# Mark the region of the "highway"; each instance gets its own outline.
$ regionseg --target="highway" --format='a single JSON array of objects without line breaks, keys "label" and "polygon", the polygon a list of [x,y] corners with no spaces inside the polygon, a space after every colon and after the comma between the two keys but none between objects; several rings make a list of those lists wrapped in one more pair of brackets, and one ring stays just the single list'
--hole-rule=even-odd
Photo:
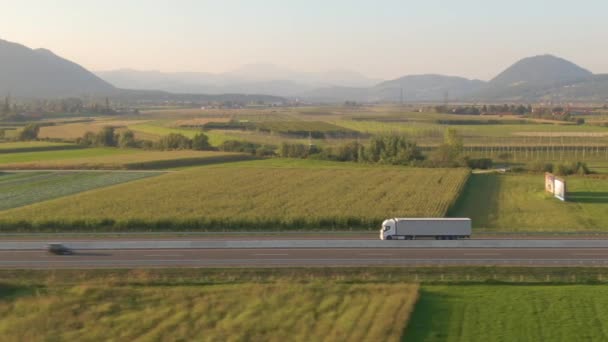
[{"label": "highway", "polygon": [[234,241],[163,241],[99,241],[71,242],[65,244],[74,249],[76,255],[58,256],[49,254],[42,249],[46,241],[0,242],[0,268],[54,269],[59,268],[143,268],[166,267],[294,267],[301,266],[324,267],[351,266],[413,266],[468,265],[559,266],[608,266],[608,240],[480,240],[444,241],[424,240],[420,241],[338,240],[256,240]]}]

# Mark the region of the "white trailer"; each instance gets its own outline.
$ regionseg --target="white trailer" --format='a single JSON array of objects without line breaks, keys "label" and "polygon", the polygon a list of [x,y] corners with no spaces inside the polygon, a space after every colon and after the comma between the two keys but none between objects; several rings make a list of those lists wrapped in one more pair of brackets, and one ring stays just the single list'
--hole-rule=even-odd
[{"label": "white trailer", "polygon": [[472,230],[471,219],[467,218],[392,218],[384,221],[380,230],[380,240],[395,240],[399,239],[410,240],[423,237],[429,237],[441,240],[449,240],[469,238]]}]

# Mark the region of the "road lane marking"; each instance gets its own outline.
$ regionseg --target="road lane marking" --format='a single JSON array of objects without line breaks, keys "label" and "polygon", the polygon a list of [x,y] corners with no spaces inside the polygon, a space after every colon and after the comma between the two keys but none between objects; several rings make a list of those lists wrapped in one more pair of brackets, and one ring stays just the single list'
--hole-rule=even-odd
[{"label": "road lane marking", "polygon": [[143,255],[146,257],[183,257],[183,255],[177,254],[153,254],[149,255]]},{"label": "road lane marking", "polygon": [[499,256],[502,254],[500,253],[463,253],[463,255],[468,256]]},{"label": "road lane marking", "polygon": [[608,257],[608,254],[604,253],[573,253],[569,255],[576,256],[603,256]]},{"label": "road lane marking", "polygon": [[255,253],[250,255],[254,256],[287,256],[290,254],[284,253]]},{"label": "road lane marking", "polygon": [[358,255],[363,256],[392,256],[395,254],[385,253],[361,253]]}]

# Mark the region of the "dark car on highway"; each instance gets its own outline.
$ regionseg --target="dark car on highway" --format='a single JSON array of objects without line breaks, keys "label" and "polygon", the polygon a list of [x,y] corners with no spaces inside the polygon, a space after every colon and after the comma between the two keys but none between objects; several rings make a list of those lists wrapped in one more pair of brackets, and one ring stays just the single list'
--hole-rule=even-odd
[{"label": "dark car on highway", "polygon": [[73,250],[60,243],[52,243],[47,245],[47,251],[52,254],[59,255],[70,255],[74,254]]}]

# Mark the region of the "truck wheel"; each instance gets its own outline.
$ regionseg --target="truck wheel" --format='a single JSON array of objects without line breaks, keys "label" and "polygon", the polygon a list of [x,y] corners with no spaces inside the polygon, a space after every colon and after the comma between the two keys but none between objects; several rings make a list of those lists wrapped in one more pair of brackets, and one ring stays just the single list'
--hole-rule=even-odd
[{"label": "truck wheel", "polygon": [[388,236],[387,235],[386,240],[393,240],[393,237],[392,236]]}]

